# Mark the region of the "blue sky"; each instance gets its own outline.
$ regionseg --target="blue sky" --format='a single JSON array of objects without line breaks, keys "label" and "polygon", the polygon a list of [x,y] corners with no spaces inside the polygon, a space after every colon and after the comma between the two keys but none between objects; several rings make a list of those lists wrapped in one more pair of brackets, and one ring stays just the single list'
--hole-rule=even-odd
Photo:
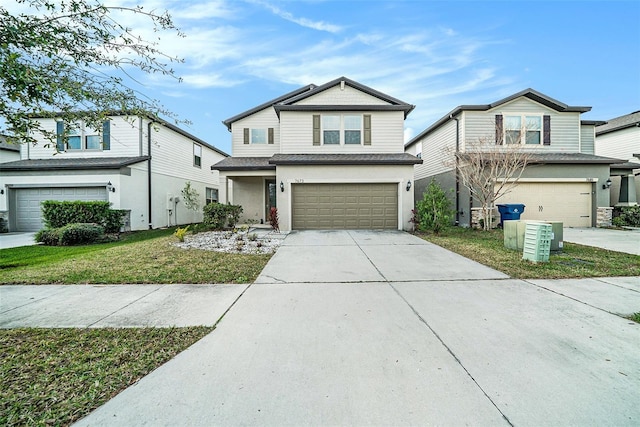
[{"label": "blue sky", "polygon": [[[187,37],[181,40],[170,34],[161,34],[160,49],[185,58],[185,63],[176,65],[175,70],[183,79],[182,83],[153,76],[143,78],[143,85],[136,88],[161,102],[181,118],[191,120],[191,125],[180,125],[186,130],[231,154],[230,134],[221,121],[301,86],[311,83],[319,85],[343,75],[416,106],[405,122],[405,139],[415,135],[458,105],[489,103],[530,87],[567,104],[593,106],[592,111],[583,115],[584,119],[603,120],[640,110],[640,2],[590,1],[510,1],[488,2],[437,1],[237,0],[151,0],[138,2],[148,8],[167,9]],[[122,4],[133,3],[128,0],[114,0]]]}]

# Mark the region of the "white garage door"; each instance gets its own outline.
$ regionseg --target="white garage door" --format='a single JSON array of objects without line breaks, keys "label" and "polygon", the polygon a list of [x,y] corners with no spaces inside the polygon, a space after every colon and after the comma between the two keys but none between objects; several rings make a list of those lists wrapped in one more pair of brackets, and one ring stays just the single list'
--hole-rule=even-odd
[{"label": "white garage door", "polygon": [[296,230],[311,229],[398,229],[398,185],[385,183],[347,184],[342,184],[293,184],[292,189],[292,228]]},{"label": "white garage door", "polygon": [[511,192],[498,200],[496,204],[515,203],[521,203],[525,205],[525,210],[520,219],[531,220],[560,221],[567,227],[592,227],[592,183],[552,183],[526,182],[520,184]]},{"label": "white garage door", "polygon": [[17,231],[37,231],[43,228],[41,202],[48,200],[71,201],[79,200],[86,201],[107,201],[108,197],[105,187],[72,187],[68,188],[58,187],[49,187],[47,188],[32,188],[16,189],[16,207],[15,214]]}]

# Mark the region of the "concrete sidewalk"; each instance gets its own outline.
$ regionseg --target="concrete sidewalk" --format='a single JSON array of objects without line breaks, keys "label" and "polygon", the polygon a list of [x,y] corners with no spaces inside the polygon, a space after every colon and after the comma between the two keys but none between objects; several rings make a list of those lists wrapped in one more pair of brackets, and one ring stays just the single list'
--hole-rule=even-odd
[{"label": "concrete sidewalk", "polygon": [[[611,312],[638,311],[636,278],[587,279],[583,281],[524,281],[504,278],[502,274],[444,253],[440,249],[404,233],[291,233],[280,250],[290,247],[289,257],[273,256],[260,282],[250,286],[223,318],[215,331],[80,421],[77,425],[405,425],[638,425],[640,421],[640,326]],[[322,283],[296,283],[297,278],[318,280]],[[355,270],[362,275],[358,283],[348,270]],[[325,281],[338,277],[346,280],[337,284]]]},{"label": "concrete sidewalk", "polygon": [[10,285],[0,286],[0,328],[35,327],[160,327],[201,325],[212,326],[246,289],[248,285],[175,285],[50,285],[28,286]]}]

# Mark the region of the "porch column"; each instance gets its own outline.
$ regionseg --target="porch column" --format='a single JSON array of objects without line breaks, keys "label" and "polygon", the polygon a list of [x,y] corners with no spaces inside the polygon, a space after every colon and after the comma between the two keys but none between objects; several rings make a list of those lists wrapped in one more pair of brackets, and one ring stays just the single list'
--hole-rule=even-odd
[{"label": "porch column", "polygon": [[619,197],[618,202],[615,206],[633,206],[637,205],[635,183],[634,175],[622,175],[621,179]]},{"label": "porch column", "polygon": [[227,204],[228,200],[228,180],[226,176],[221,174],[219,177],[219,203],[226,204]]}]

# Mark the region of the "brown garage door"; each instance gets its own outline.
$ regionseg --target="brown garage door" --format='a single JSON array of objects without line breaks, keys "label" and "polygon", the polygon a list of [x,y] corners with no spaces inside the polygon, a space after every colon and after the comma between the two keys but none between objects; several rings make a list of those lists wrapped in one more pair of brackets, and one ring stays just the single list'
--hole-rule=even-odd
[{"label": "brown garage door", "polygon": [[368,183],[364,184],[292,184],[292,226],[293,230],[316,229],[398,229],[398,201],[397,184],[389,183],[381,183],[377,184]]}]

